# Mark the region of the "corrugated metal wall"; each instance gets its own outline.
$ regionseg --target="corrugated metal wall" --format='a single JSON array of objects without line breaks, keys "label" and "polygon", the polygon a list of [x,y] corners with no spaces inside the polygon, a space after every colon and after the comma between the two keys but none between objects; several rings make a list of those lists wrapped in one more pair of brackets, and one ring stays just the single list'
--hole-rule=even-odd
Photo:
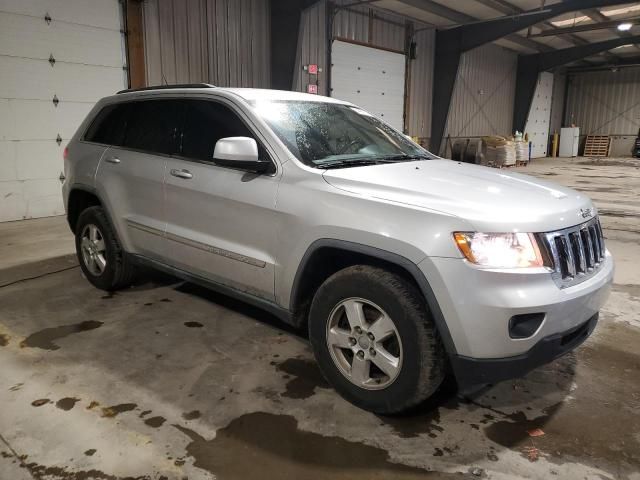
[{"label": "corrugated metal wall", "polygon": [[409,135],[420,137],[427,144],[430,137],[432,104],[433,86],[433,73],[435,49],[435,30],[422,30],[415,33],[414,38],[416,45],[416,58],[411,62],[408,114]]},{"label": "corrugated metal wall", "polygon": [[269,0],[145,0],[143,4],[145,56],[147,83],[151,85],[181,83],[206,82],[221,86],[268,88],[270,83],[270,63]]},{"label": "corrugated metal wall", "polygon": [[[391,14],[373,8],[361,7],[353,7],[346,10],[340,10],[336,15],[333,27],[333,37],[345,39],[381,48],[403,51],[405,47],[406,27],[406,18]],[[416,59],[411,62],[408,117],[409,134],[423,138],[428,137],[431,126],[431,102],[433,79],[433,64],[435,44],[435,34],[433,30],[419,30],[414,37],[416,44]],[[318,64],[324,70],[317,76],[318,94],[327,95],[327,72],[330,67],[326,62],[326,38],[327,6],[324,0],[302,12],[299,48],[293,85],[293,90],[306,91],[307,85],[317,80],[303,70],[303,66],[312,63]],[[339,4],[350,3],[350,0],[340,0]],[[425,26],[418,24],[414,28],[419,29]]]},{"label": "corrugated metal wall", "polygon": [[563,120],[562,118],[564,105],[566,81],[566,74],[555,72],[554,77],[550,122],[550,136],[555,132],[560,133],[560,130],[563,125]]},{"label": "corrugated metal wall", "polygon": [[512,131],[516,76],[517,58],[516,54],[493,44],[489,44],[464,53],[462,57],[449,112],[445,136],[458,137],[473,137],[491,134],[510,135]]},{"label": "corrugated metal wall", "polygon": [[640,68],[627,68],[616,72],[604,71],[581,73],[569,76],[567,80],[569,84],[565,122],[567,124],[573,123],[581,128],[581,134],[618,135],[637,135],[640,124]]},{"label": "corrugated metal wall", "polygon": [[[269,38],[269,0],[144,0],[145,55],[147,84],[206,82],[221,86],[270,87]],[[302,13],[295,72],[292,89],[305,92],[309,83],[317,83],[319,94],[327,95],[327,80],[326,41],[327,9],[326,0],[322,0]],[[340,10],[335,17],[333,36],[392,50],[403,51],[405,47],[406,18],[369,7],[354,7],[347,10]],[[407,124],[411,135],[427,139],[431,126],[431,105],[435,36],[433,30],[420,30],[415,36],[417,58],[411,62]],[[317,63],[322,70],[316,78],[303,71],[303,65]],[[414,24],[415,29],[424,28],[422,24]],[[341,0],[337,3],[348,3],[352,0]]]},{"label": "corrugated metal wall", "polygon": [[[351,7],[347,9],[342,9],[336,14],[333,31],[334,37],[368,44],[372,46],[391,49],[403,52],[405,45],[405,26],[406,22],[403,17],[386,13],[377,9],[364,7]],[[341,0],[334,3],[339,5],[353,3],[347,0]]]}]

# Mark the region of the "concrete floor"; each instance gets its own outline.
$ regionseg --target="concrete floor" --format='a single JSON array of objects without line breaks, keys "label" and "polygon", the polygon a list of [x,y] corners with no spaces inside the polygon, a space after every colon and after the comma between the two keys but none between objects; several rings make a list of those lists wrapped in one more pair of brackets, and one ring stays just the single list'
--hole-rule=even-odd
[{"label": "concrete floor", "polygon": [[306,340],[265,313],[196,287],[161,276],[111,296],[95,289],[82,278],[73,256],[73,240],[62,218],[0,224],[0,480],[41,479],[45,480],[200,479],[277,479],[554,478],[640,478],[640,223],[640,162],[632,160],[594,162],[588,159],[538,161],[521,171],[577,188],[591,195],[599,206],[608,246],[617,259],[616,283],[595,334],[577,351],[520,379],[462,395],[448,387],[429,405],[407,418],[384,418],[361,411],[341,399],[319,376]]}]

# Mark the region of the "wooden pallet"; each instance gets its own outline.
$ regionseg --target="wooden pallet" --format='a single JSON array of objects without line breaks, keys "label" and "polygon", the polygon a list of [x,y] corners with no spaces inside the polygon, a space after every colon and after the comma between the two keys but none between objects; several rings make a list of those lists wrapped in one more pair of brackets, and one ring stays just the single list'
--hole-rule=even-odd
[{"label": "wooden pallet", "polygon": [[607,157],[609,154],[611,143],[611,138],[607,135],[588,135],[586,139],[584,151],[583,155],[587,157]]}]

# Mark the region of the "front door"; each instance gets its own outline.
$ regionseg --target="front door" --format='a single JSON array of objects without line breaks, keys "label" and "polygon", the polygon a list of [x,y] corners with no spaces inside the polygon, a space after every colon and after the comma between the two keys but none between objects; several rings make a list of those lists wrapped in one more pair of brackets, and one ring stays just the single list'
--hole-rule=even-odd
[{"label": "front door", "polygon": [[[168,256],[175,266],[216,282],[271,301],[274,297],[274,255],[277,224],[274,211],[279,174],[259,175],[214,165],[212,161],[215,144],[219,138],[234,136],[247,136],[256,138],[245,122],[229,107],[212,100],[186,100],[184,125],[180,139],[179,156],[167,159],[165,190],[167,229],[166,234]],[[267,154],[263,148],[258,148],[263,159]]]}]

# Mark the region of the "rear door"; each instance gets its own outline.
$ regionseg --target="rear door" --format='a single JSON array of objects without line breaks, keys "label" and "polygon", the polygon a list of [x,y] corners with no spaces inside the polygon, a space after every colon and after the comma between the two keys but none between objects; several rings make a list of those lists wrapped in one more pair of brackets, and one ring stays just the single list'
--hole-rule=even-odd
[{"label": "rear door", "polygon": [[233,136],[249,136],[258,140],[260,156],[265,159],[270,157],[239,112],[217,101],[185,99],[185,120],[180,143],[180,154],[167,160],[166,191],[167,244],[168,255],[175,266],[227,286],[270,300],[274,298],[274,256],[276,232],[278,223],[274,209],[280,173],[274,167],[274,174],[259,175],[215,165],[212,161],[215,144],[221,138]]},{"label": "rear door", "polygon": [[126,104],[122,120],[125,132],[103,156],[98,171],[97,184],[101,190],[101,197],[107,201],[110,214],[125,248],[129,252],[143,255],[151,258],[162,259],[164,252],[164,244],[163,240],[166,223],[164,212],[163,185],[167,158],[175,151],[177,127],[180,121],[183,106],[178,100],[168,99],[150,99]]}]

